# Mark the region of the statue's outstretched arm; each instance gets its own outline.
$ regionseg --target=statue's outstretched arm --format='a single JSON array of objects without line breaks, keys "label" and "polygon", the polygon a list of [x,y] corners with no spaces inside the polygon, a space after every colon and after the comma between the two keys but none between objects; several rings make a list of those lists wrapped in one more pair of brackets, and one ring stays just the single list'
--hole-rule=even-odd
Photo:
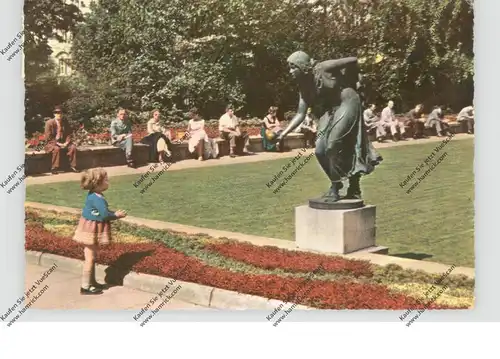
[{"label": "statue's outstretched arm", "polygon": [[330,60],[324,61],[319,64],[320,67],[324,69],[324,71],[330,72],[331,71],[340,70],[347,67],[356,66],[358,65],[358,61],[357,57],[348,57],[346,58],[338,59],[334,60]]},{"label": "statue's outstretched arm", "polygon": [[306,116],[307,110],[309,106],[308,105],[301,95],[300,96],[299,103],[297,112],[293,119],[292,119],[290,123],[280,136],[282,138],[283,138],[291,132],[301,124],[304,120]]}]

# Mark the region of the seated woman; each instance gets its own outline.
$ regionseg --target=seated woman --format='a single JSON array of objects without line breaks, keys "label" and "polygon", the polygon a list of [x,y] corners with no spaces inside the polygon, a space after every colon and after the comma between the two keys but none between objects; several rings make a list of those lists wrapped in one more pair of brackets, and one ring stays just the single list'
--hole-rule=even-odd
[{"label": "seated woman", "polygon": [[272,141],[274,138],[279,136],[283,130],[280,126],[280,123],[277,117],[277,112],[278,108],[274,106],[271,106],[268,111],[268,115],[266,116],[262,122],[261,134],[263,146],[264,150],[269,152],[278,151],[283,151],[283,140],[277,143]]},{"label": "seated woman", "polygon": [[168,132],[159,122],[160,118],[160,111],[156,109],[153,112],[153,118],[150,119],[147,124],[147,129],[148,135],[139,142],[150,145],[150,161],[154,162],[158,160],[159,163],[164,163],[167,158],[172,158],[171,145]]},{"label": "seated woman", "polygon": [[207,134],[204,128],[205,122],[200,116],[197,108],[192,108],[190,111],[190,120],[188,124],[188,128],[189,136],[188,146],[189,152],[193,153],[196,151],[199,161],[210,158],[217,158],[218,154],[218,145],[213,139],[209,139]]}]

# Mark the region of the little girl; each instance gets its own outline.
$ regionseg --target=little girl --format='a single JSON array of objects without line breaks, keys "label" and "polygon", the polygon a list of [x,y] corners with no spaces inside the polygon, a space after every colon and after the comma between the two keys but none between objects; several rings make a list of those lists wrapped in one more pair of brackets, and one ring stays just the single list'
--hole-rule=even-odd
[{"label": "little girl", "polygon": [[85,203],[73,240],[84,245],[84,255],[85,259],[83,268],[82,283],[80,293],[83,295],[101,294],[104,286],[96,282],[95,273],[95,261],[98,245],[106,245],[110,243],[111,239],[110,221],[126,217],[127,213],[121,210],[114,212],[109,211],[107,202],[102,193],[109,188],[107,172],[101,168],[94,168],[84,172],[81,179],[81,188],[89,191]]}]

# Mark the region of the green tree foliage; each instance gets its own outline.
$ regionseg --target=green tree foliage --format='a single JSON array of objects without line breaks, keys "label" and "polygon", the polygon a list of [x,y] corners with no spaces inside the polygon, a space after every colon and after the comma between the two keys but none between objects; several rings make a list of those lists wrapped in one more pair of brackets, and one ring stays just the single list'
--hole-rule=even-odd
[{"label": "green tree foliage", "polygon": [[401,1],[384,0],[377,3],[372,9],[370,22],[372,26],[369,47],[373,47],[372,54],[378,53],[384,55],[384,60],[365,69],[371,78],[378,93],[374,94],[376,100],[392,98],[402,103],[426,102],[430,105],[435,104],[445,104],[457,108],[472,101],[473,91],[474,56],[473,51],[473,13],[470,2],[463,0],[407,0]]},{"label": "green tree foliage", "polygon": [[25,44],[24,49],[25,59],[25,78],[29,81],[33,80],[40,74],[51,70],[50,61],[49,61],[52,51],[48,43],[48,39],[62,40],[61,31],[72,31],[76,23],[82,19],[79,9],[73,4],[67,4],[62,0],[24,0],[24,26]]},{"label": "green tree foliage", "polygon": [[69,97],[69,92],[64,86],[60,86],[54,75],[54,65],[50,58],[52,51],[48,43],[49,39],[62,40],[61,31],[71,31],[81,18],[80,10],[75,6],[65,4],[63,0],[24,0],[24,46],[25,64],[24,68],[25,84],[25,111],[26,129],[27,133],[40,130],[43,125],[43,117],[50,115],[54,105],[61,103]]},{"label": "green tree foliage", "polygon": [[53,74],[53,68],[47,67],[45,71],[37,76],[34,80],[29,81],[25,79],[25,132],[30,134],[36,131],[42,131],[44,124],[44,117],[51,116],[54,106],[66,100],[70,97],[70,92],[68,88],[58,82],[57,78]]},{"label": "green tree foliage", "polygon": [[245,114],[261,116],[269,106],[275,104],[286,110],[295,107],[297,100],[296,88],[288,74],[286,59],[292,52],[301,49],[322,60],[346,56],[357,56],[363,60],[362,68],[367,78],[367,97],[372,101],[383,102],[393,98],[404,111],[416,102],[439,103],[457,106],[471,102],[473,87],[473,58],[472,43],[473,11],[466,0],[318,0],[193,0],[188,2],[180,0],[102,0],[92,7],[84,22],[78,28],[72,52],[77,70],[84,76],[88,95],[93,94],[93,111],[107,111],[120,105],[139,110],[183,108],[196,105],[209,117],[218,116],[227,102],[240,106]]}]

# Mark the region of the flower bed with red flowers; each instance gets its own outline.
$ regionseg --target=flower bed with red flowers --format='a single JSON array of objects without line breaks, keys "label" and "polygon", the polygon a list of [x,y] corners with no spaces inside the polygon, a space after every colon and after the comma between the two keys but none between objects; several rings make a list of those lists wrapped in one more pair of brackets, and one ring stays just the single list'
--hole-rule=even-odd
[{"label": "flower bed with red flowers", "polygon": [[[142,243],[138,244],[113,244],[99,248],[97,262],[106,265],[118,265],[120,259],[134,253],[143,256],[130,269],[137,272],[174,278],[181,280],[243,293],[296,303],[323,309],[413,309],[424,308],[424,305],[412,297],[402,294],[392,292],[385,286],[377,284],[359,283],[346,280],[332,281],[309,279],[306,286],[304,278],[285,277],[271,274],[249,274],[236,272],[226,269],[207,265],[197,258],[192,257],[159,243]],[[41,222],[26,222],[26,250],[50,253],[83,260],[83,247],[68,237],[55,234],[45,229]],[[459,308],[433,304],[428,305],[428,309],[457,309]],[[323,264],[328,267],[327,263]]]},{"label": "flower bed with red flowers", "polygon": [[46,143],[44,134],[43,134],[39,132],[35,132],[32,136],[31,139],[25,139],[25,149],[40,151],[44,148]]},{"label": "flower bed with red flowers", "polygon": [[227,257],[265,269],[281,269],[292,272],[312,272],[321,265],[325,272],[348,274],[357,277],[363,276],[370,277],[373,275],[369,261],[350,260],[340,257],[329,257],[322,255],[297,251],[288,251],[275,247],[268,246],[258,247],[250,244],[234,242],[227,243],[207,244],[206,248]]}]

